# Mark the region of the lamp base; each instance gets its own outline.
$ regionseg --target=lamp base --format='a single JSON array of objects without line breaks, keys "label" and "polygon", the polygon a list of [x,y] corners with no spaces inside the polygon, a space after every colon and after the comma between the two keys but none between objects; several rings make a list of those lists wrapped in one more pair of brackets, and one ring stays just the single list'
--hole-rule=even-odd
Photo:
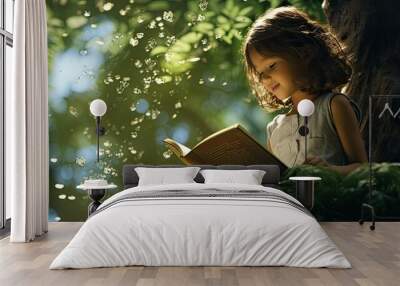
[{"label": "lamp base", "polygon": [[371,212],[371,218],[372,224],[370,226],[370,230],[375,230],[375,210],[373,206],[369,204],[363,203],[361,209],[361,217],[358,224],[363,225],[364,221],[364,210],[365,208],[370,210]]},{"label": "lamp base", "polygon": [[101,200],[105,195],[106,190],[104,189],[89,189],[88,192],[88,194],[90,198],[92,201],[88,207],[88,215],[89,217],[92,213],[96,211],[96,209],[100,206],[101,202],[100,202]]}]

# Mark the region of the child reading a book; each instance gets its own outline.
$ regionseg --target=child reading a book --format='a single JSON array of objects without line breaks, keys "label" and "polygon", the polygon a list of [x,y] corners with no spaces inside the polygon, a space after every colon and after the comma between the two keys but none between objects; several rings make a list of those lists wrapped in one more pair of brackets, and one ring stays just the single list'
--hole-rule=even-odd
[{"label": "child reading a book", "polygon": [[[256,20],[248,32],[243,47],[247,75],[254,92],[260,103],[267,111],[276,111],[281,109],[288,108],[288,112],[276,116],[267,126],[267,148],[277,157],[289,167],[304,163],[328,167],[343,174],[347,174],[363,163],[368,161],[359,130],[359,122],[357,116],[357,106],[346,96],[334,91],[349,80],[351,71],[339,44],[333,35],[302,12],[293,7],[281,7],[268,11]],[[309,133],[307,139],[307,162],[304,162],[304,137],[300,135],[298,131],[303,122],[297,111],[297,104],[305,98],[313,101],[315,110],[308,120]]]}]

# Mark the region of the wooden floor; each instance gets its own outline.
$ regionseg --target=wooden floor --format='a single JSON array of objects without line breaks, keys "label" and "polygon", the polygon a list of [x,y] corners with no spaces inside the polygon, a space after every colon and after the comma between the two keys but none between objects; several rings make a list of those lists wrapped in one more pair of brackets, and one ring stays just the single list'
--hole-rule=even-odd
[{"label": "wooden floor", "polygon": [[229,286],[240,285],[258,286],[265,285],[347,285],[380,285],[385,286],[400,285],[400,223],[390,222],[377,224],[377,228],[373,233],[368,229],[368,225],[360,226],[356,223],[322,223],[325,230],[352,263],[353,268],[348,270],[336,269],[314,269],[279,267],[132,267],[77,270],[48,270],[48,266],[81,226],[81,223],[50,223],[49,233],[43,237],[31,243],[25,244],[10,244],[7,237],[0,241],[0,286],[35,285],[66,285],[71,286],[102,285],[130,285],[143,286],[164,285],[168,286],[191,285],[225,285]]}]

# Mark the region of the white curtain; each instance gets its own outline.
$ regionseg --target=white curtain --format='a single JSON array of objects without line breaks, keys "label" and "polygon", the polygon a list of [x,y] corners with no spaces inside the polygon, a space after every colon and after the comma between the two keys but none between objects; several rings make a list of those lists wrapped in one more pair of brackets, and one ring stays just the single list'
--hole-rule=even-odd
[{"label": "white curtain", "polygon": [[11,97],[6,99],[6,164],[7,168],[6,175],[6,186],[11,188],[11,231],[10,242],[27,242],[32,240],[46,232],[48,228],[48,193],[49,189],[48,146],[48,78],[46,8],[45,0],[16,0],[15,5],[14,55],[13,92]]}]

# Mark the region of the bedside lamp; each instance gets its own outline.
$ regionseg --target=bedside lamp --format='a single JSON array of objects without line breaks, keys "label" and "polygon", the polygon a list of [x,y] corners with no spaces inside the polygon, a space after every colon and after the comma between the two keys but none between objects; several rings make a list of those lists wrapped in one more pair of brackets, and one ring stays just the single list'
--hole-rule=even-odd
[{"label": "bedside lamp", "polygon": [[307,160],[307,136],[309,132],[308,123],[308,117],[312,115],[314,112],[315,107],[313,102],[311,100],[307,99],[302,99],[298,104],[297,109],[300,115],[304,117],[304,125],[299,128],[299,133],[300,135],[305,137],[305,163]]},{"label": "bedside lamp", "polygon": [[95,116],[96,120],[96,125],[97,145],[97,162],[99,162],[99,156],[100,158],[99,151],[99,145],[100,145],[99,141],[99,137],[105,134],[105,128],[100,126],[101,117],[105,114],[107,110],[107,106],[105,102],[103,100],[99,99],[94,99],[90,104],[90,111],[93,116]]}]

